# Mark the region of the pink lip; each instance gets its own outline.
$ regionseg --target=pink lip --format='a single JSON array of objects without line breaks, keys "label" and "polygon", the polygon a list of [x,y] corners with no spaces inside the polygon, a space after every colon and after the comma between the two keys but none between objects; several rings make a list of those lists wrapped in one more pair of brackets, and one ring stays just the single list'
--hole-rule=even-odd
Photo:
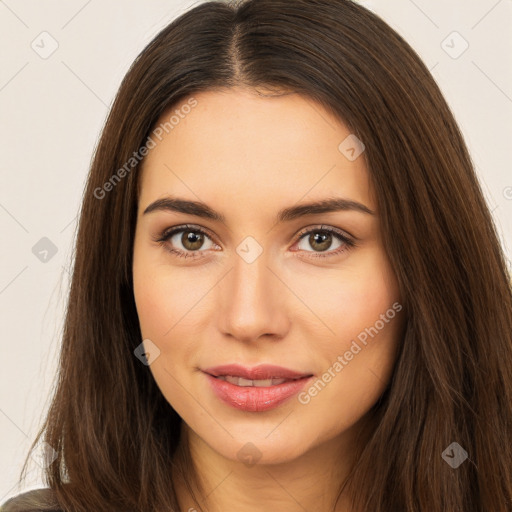
[{"label": "pink lip", "polygon": [[302,373],[278,366],[265,364],[250,368],[235,364],[228,364],[205,369],[202,371],[215,377],[228,375],[241,377],[252,380],[262,380],[272,378],[297,379],[311,375],[311,373]]},{"label": "pink lip", "polygon": [[[262,365],[252,368],[246,368],[236,364],[215,367],[204,370],[209,383],[217,397],[227,404],[237,409],[249,412],[262,412],[276,407],[299,392],[312,378],[312,374],[304,374],[281,367],[270,365]],[[252,380],[260,380],[274,378],[291,379],[278,385],[264,387],[248,386],[239,386],[215,377],[224,375],[237,376]]]}]

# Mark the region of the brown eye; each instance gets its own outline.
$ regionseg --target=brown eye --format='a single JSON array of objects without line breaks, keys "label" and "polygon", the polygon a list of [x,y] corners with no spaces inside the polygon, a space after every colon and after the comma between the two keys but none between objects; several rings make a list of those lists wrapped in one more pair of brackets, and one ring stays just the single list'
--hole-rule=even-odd
[{"label": "brown eye", "polygon": [[201,229],[193,227],[181,226],[164,232],[156,241],[162,244],[170,252],[178,256],[185,257],[200,257],[205,251],[201,249],[211,249],[215,246],[210,237]]},{"label": "brown eye", "polygon": [[[313,253],[312,256],[317,257],[326,257],[336,255],[356,245],[349,237],[331,228],[316,228],[302,233],[298,243],[298,248],[303,251]],[[314,250],[308,250],[307,245]],[[316,253],[322,253],[324,252],[327,254],[313,254]],[[333,243],[336,244],[333,248]]]},{"label": "brown eye", "polygon": [[184,230],[180,240],[183,246],[187,250],[193,251],[200,249],[204,242],[204,235],[198,232],[190,230]]},{"label": "brown eye", "polygon": [[310,234],[308,238],[308,242],[312,248],[316,249],[323,252],[329,249],[333,240],[333,236],[329,233],[325,233],[315,232]]}]

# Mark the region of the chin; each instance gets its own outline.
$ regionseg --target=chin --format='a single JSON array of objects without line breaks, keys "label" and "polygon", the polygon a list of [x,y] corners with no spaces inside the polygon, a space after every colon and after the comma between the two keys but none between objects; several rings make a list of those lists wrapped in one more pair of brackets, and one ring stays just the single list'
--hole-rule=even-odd
[{"label": "chin", "polygon": [[233,438],[229,437],[229,441],[225,442],[218,439],[203,439],[213,449],[225,458],[234,462],[241,463],[248,467],[267,464],[272,465],[281,464],[293,461],[303,455],[307,449],[307,444],[304,439],[295,438],[292,434],[283,436],[287,439],[284,443],[282,437],[278,437],[271,439],[272,435],[268,435],[271,430],[255,429],[253,434],[241,435],[234,434]]}]

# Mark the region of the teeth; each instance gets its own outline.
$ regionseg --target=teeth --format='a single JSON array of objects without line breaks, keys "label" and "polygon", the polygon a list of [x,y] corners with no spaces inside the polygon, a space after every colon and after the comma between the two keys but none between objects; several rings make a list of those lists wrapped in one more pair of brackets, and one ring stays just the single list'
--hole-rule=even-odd
[{"label": "teeth", "polygon": [[227,376],[218,376],[217,378],[238,386],[245,387],[253,386],[256,387],[266,387],[278,385],[283,383],[287,381],[287,379],[281,378],[275,378],[260,380],[250,380],[242,377],[232,376],[225,375]]},{"label": "teeth", "polygon": [[[253,385],[257,387],[267,387],[272,385],[272,379],[270,378],[271,379],[259,380],[255,380],[253,381]],[[277,382],[277,379],[276,380]]]},{"label": "teeth", "polygon": [[247,386],[251,386],[253,385],[253,381],[240,377],[237,385],[240,386],[246,387]]}]

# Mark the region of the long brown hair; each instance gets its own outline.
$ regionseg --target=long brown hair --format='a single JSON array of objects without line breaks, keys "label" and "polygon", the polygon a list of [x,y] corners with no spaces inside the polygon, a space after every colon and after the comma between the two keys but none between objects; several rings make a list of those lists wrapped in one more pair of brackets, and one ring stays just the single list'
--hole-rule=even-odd
[{"label": "long brown hair", "polygon": [[[123,81],[96,149],[82,204],[73,272],[62,343],[58,381],[49,412],[32,448],[42,439],[57,451],[57,459],[45,470],[45,480],[64,510],[179,511],[169,467],[186,473],[191,466],[176,463],[181,419],[161,394],[149,370],[133,354],[142,340],[132,288],[132,253],[136,221],[139,163],[125,165],[146,142],[157,120],[171,106],[201,91],[240,85],[278,91],[293,91],[315,100],[343,121],[365,145],[364,157],[377,195],[384,245],[398,280],[407,322],[391,382],[372,410],[378,420],[367,443],[361,447],[349,478],[354,510],[377,512],[511,512],[512,503],[512,293],[504,255],[463,137],[434,79],[413,49],[378,16],[349,0],[251,0],[235,3],[205,2],[187,12],[161,31],[136,59]],[[461,446],[469,457],[457,468],[446,461],[453,442]]]}]

